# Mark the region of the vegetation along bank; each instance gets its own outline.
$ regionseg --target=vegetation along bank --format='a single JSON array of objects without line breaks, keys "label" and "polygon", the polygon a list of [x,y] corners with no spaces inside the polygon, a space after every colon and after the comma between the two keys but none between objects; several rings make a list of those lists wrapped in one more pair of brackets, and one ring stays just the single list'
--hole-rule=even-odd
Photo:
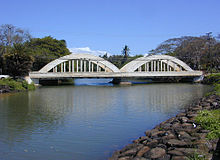
[{"label": "vegetation along bank", "polygon": [[5,93],[16,92],[28,90],[35,90],[35,86],[32,82],[32,84],[28,84],[25,80],[18,79],[16,80],[9,78],[5,79],[0,79],[0,93]]}]

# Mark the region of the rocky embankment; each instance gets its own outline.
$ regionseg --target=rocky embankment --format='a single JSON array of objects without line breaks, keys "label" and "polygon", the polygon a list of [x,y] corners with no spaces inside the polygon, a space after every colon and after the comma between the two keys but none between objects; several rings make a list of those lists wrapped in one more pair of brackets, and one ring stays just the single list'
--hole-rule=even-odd
[{"label": "rocky embankment", "polygon": [[12,91],[10,89],[9,86],[4,85],[0,85],[0,93],[8,93]]},{"label": "rocky embankment", "polygon": [[145,136],[139,137],[139,139],[133,141],[133,143],[126,146],[122,149],[120,151],[116,151],[110,159],[111,160],[147,160],[151,159],[156,160],[170,160],[168,159],[179,160],[190,159],[190,157],[194,157],[196,155],[201,158],[208,159],[212,159],[213,153],[216,149],[218,139],[212,140],[208,140],[205,138],[209,131],[202,128],[194,121],[197,115],[198,111],[206,109],[207,110],[217,109],[220,108],[220,96],[214,95],[209,96],[201,99],[190,106],[182,113],[180,113],[174,117],[167,120],[158,125],[153,129],[145,132]]}]

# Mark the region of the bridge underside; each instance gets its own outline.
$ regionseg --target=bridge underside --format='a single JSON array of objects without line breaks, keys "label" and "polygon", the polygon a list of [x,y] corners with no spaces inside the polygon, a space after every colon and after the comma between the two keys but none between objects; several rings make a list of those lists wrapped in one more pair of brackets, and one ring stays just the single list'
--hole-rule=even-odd
[{"label": "bridge underside", "polygon": [[91,73],[81,72],[73,72],[75,73],[69,72],[62,73],[58,72],[56,73],[52,72],[46,73],[35,72],[31,72],[29,75],[32,80],[35,80],[35,84],[37,80],[49,80],[47,81],[54,80],[62,80],[74,78],[113,78],[113,83],[118,83],[122,81],[128,81],[132,79],[152,80],[153,81],[178,81],[183,79],[187,80],[192,81],[196,78],[200,77],[203,73],[199,71],[181,71],[179,72],[116,72],[118,73],[112,72],[95,72]]}]

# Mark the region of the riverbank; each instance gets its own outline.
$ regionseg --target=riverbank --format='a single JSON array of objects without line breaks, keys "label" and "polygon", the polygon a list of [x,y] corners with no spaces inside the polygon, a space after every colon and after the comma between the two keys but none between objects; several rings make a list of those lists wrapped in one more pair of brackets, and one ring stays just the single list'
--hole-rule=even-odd
[{"label": "riverbank", "polygon": [[17,92],[29,90],[33,90],[35,89],[35,85],[33,84],[29,84],[24,80],[19,79],[15,80],[14,80],[10,78],[5,78],[7,79],[1,79],[0,82],[0,94],[3,93],[8,93]]},{"label": "riverbank", "polygon": [[145,132],[145,136],[139,137],[139,139],[134,140],[133,143],[126,146],[122,149],[120,151],[116,151],[110,159],[111,160],[129,160],[133,159],[138,160],[152,159],[165,160],[171,159],[175,160],[190,159],[211,159],[214,151],[215,151],[217,146],[218,138],[210,140],[206,138],[206,137],[210,131],[207,130],[202,127],[195,120],[200,110],[214,110],[220,108],[220,96],[216,95],[210,95],[203,98],[193,104],[186,109],[185,112],[180,113],[174,117],[167,120],[161,123],[151,130]]},{"label": "riverbank", "polygon": [[[184,112],[177,114],[176,117],[171,118],[161,123],[151,130],[145,131],[145,136],[139,137],[139,139],[134,140],[133,143],[126,146],[122,149],[114,153],[110,160],[147,160],[145,159],[167,160],[171,159],[175,160],[192,159],[190,160],[220,159],[219,155],[220,149],[219,139],[220,135],[219,124],[220,118],[219,113],[220,105],[220,87],[219,80],[220,74],[209,75],[205,78],[204,83],[207,84],[213,84],[215,90],[205,97],[197,101],[186,108]],[[208,116],[206,121],[205,115],[210,115],[213,111],[218,115],[211,120],[210,120]],[[208,130],[204,126],[208,125],[213,126],[213,123],[217,123],[214,127],[214,131]],[[213,119],[217,121],[212,123]]]}]

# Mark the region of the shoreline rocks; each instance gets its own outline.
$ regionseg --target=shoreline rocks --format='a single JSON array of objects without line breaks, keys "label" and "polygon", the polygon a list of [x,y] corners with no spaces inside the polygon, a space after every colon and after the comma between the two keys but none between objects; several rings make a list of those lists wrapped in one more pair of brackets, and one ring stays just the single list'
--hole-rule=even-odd
[{"label": "shoreline rocks", "polygon": [[171,159],[176,160],[181,160],[188,159],[196,154],[200,157],[205,157],[205,159],[212,159],[213,153],[216,149],[219,139],[212,140],[208,140],[204,137],[210,132],[204,129],[200,125],[196,124],[194,120],[197,115],[198,111],[206,109],[207,110],[211,110],[220,108],[220,96],[215,95],[211,95],[203,98],[186,108],[184,112],[177,114],[176,117],[173,117],[161,123],[154,128],[145,132],[145,136],[139,137],[139,139],[134,140],[132,144],[129,144],[122,149],[115,152],[109,160],[147,160],[151,159],[156,160],[167,160]]},{"label": "shoreline rocks", "polygon": [[11,92],[10,87],[5,85],[0,85],[0,93],[7,93]]}]

